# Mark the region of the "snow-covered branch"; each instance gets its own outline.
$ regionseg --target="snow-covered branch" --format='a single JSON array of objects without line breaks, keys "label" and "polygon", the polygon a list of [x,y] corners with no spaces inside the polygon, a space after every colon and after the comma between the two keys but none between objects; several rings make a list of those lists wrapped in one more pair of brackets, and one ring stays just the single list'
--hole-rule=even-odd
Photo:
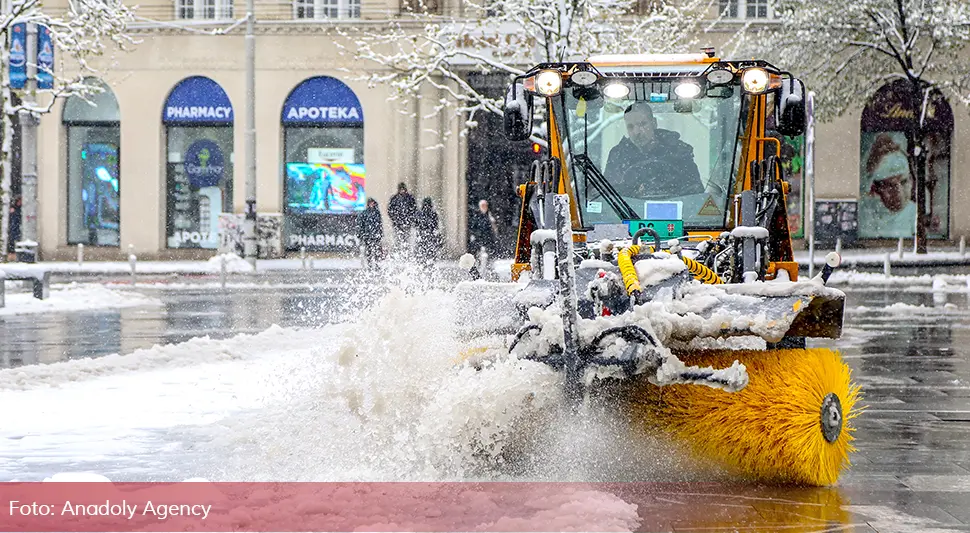
[{"label": "snow-covered branch", "polygon": [[448,107],[465,119],[466,128],[473,126],[476,112],[502,114],[502,91],[481,90],[468,81],[470,75],[504,74],[510,78],[521,74],[535,64],[561,60],[581,60],[593,54],[626,52],[649,53],[685,52],[696,46],[695,37],[704,30],[702,24],[714,0],[654,0],[647,14],[640,7],[646,3],[639,0],[473,0],[464,4],[462,15],[445,17],[417,13],[381,27],[335,27],[336,31],[347,40],[340,47],[342,52],[367,65],[370,74],[355,73],[358,80],[390,86],[394,98],[415,97],[430,87],[444,97],[435,108],[440,111]]},{"label": "snow-covered branch", "polygon": [[[124,52],[135,42],[128,33],[128,26],[134,19],[134,12],[120,0],[69,0],[66,9],[45,8],[38,0],[8,0],[5,13],[0,13],[0,95],[2,99],[2,147],[0,151],[0,261],[5,261],[8,247],[12,152],[13,118],[23,112],[35,117],[49,112],[60,98],[74,96],[86,99],[102,89],[89,81],[90,77],[103,74],[94,65],[95,61],[106,54],[111,48]],[[20,98],[20,103],[15,105],[9,74],[11,34],[15,24],[35,24],[48,30],[57,65],[52,68],[45,68],[36,64],[34,58],[27,57],[28,63],[37,68],[38,73],[46,73],[52,81],[52,88],[35,93],[36,98]]]}]

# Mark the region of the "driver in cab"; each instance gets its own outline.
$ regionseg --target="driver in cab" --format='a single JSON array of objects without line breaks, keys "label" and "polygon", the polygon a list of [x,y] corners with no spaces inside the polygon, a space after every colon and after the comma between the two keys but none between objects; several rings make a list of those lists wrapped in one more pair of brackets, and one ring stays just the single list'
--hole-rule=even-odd
[{"label": "driver in cab", "polygon": [[657,122],[649,105],[638,102],[629,107],[624,114],[627,135],[610,151],[605,170],[605,176],[622,196],[638,198],[669,198],[705,192],[693,154],[692,146],[680,140],[680,134],[669,130],[658,129]]}]

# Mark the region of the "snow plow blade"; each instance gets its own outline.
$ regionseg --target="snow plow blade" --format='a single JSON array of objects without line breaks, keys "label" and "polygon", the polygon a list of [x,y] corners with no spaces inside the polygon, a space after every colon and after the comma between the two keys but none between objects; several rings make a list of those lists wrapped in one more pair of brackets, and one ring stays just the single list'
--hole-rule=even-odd
[{"label": "snow plow blade", "polygon": [[[758,336],[769,342],[776,343],[785,338],[811,337],[818,338],[840,338],[842,333],[845,295],[840,291],[814,285],[810,282],[794,283],[779,283],[774,294],[760,296],[754,292],[769,287],[773,283],[767,282],[750,287],[745,284],[712,286],[702,286],[693,299],[689,291],[684,297],[685,301],[708,299],[713,303],[699,310],[677,312],[676,306],[669,306],[683,318],[675,323],[670,339],[684,341],[700,337]],[[708,327],[698,328],[695,320],[689,320],[691,315],[698,315]]]}]

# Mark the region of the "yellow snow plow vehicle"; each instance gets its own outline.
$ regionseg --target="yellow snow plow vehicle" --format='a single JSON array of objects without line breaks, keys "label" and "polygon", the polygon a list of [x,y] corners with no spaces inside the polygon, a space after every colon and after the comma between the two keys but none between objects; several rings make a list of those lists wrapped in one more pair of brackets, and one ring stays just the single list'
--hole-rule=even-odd
[{"label": "yellow snow plow vehicle", "polygon": [[[806,126],[806,90],[801,81],[762,60],[722,61],[708,48],[701,54],[599,56],[584,61],[539,64],[512,82],[505,100],[505,132],[510,141],[527,141],[539,130],[548,142],[548,156],[534,163],[530,180],[518,187],[522,210],[510,283],[481,283],[465,293],[477,312],[465,322],[477,334],[505,334],[504,348],[517,357],[545,362],[563,373],[566,397],[578,402],[597,384],[610,383],[634,422],[661,428],[696,452],[746,476],[768,481],[812,485],[832,485],[848,465],[859,392],[837,351],[807,347],[806,338],[840,338],[845,294],[825,284],[840,258],[832,252],[818,277],[802,280],[793,255],[786,200],[789,190],[781,153],[783,136],[801,136]],[[533,124],[538,106],[544,108],[544,124]]]}]

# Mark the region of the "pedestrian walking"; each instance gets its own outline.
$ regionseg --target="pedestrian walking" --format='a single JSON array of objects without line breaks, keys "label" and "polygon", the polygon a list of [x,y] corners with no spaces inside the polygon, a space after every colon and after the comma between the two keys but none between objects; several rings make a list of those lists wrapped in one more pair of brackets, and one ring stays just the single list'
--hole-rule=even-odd
[{"label": "pedestrian walking", "polygon": [[395,234],[397,247],[402,250],[410,251],[411,232],[413,228],[417,213],[417,208],[415,199],[408,190],[406,184],[402,182],[398,186],[398,192],[390,198],[388,209],[388,214]]},{"label": "pedestrian walking", "polygon": [[383,220],[378,203],[374,198],[368,198],[365,210],[358,215],[358,226],[357,231],[362,247],[363,264],[366,269],[373,270],[379,267],[380,262],[384,257],[383,242]]},{"label": "pedestrian walking", "polygon": [[443,237],[441,233],[439,217],[434,209],[432,200],[429,196],[423,200],[421,210],[417,213],[416,222],[416,254],[419,261],[428,266],[432,265],[440,256],[440,252],[443,245]]},{"label": "pedestrian walking", "polygon": [[488,201],[482,198],[479,202],[479,209],[470,216],[469,225],[470,241],[468,250],[481,264],[480,272],[487,277],[491,277],[491,264],[497,252],[497,224],[489,209]]}]

